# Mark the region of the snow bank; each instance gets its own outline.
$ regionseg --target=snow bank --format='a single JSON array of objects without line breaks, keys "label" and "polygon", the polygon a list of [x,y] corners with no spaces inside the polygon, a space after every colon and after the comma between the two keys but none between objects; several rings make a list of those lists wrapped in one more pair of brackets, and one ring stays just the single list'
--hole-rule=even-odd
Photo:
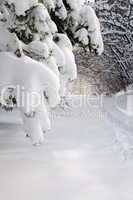
[{"label": "snow bank", "polygon": [[[1,124],[0,135],[0,196],[2,200],[38,200],[51,200],[55,199],[62,200],[117,200],[132,200],[133,192],[132,186],[133,184],[133,160],[131,159],[123,160],[120,153],[114,146],[118,145],[116,142],[115,133],[112,127],[112,123],[110,124],[106,121],[99,107],[91,107],[87,104],[80,104],[81,100],[85,101],[86,97],[77,97],[76,103],[80,106],[72,107],[66,111],[62,110],[53,113],[53,128],[49,134],[45,134],[45,144],[40,147],[35,148],[31,147],[29,139],[25,138],[21,128],[18,123],[17,125],[7,124],[7,120],[10,123],[14,117],[17,122],[19,117],[16,111],[7,115],[5,113],[6,124]],[[109,101],[109,98],[106,98],[106,103],[108,111],[114,111],[114,106],[112,107]],[[91,104],[95,105],[96,102],[94,97],[94,104],[91,97]],[[3,117],[4,113],[1,114],[0,119]],[[120,114],[119,119],[123,116]],[[128,137],[129,132],[126,136]]]}]

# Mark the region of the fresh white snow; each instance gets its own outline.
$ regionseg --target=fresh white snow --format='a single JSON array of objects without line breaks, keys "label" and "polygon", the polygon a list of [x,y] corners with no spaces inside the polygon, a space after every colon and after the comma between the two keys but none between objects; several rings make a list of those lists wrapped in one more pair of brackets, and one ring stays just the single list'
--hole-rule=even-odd
[{"label": "fresh white snow", "polygon": [[11,52],[15,53],[19,50],[22,55],[22,50],[21,43],[17,37],[15,33],[10,33],[7,29],[6,27],[2,26],[1,25],[0,23],[0,53],[1,51],[6,52]]},{"label": "fresh white snow", "polygon": [[[2,106],[7,105],[6,101],[10,96],[8,88],[13,88],[15,95],[14,95],[16,99],[17,103],[17,107],[21,112],[25,127],[32,139],[33,144],[38,144],[43,141],[43,132],[47,131],[50,127],[50,123],[49,118],[47,111],[47,104],[45,101],[44,96],[44,92],[49,106],[54,107],[58,105],[60,101],[60,97],[59,93],[60,87],[60,83],[56,75],[52,71],[48,69],[48,67],[26,56],[22,56],[21,58],[16,57],[15,55],[7,52],[1,52],[0,55],[1,66],[0,67],[1,72],[0,75],[0,91],[1,99],[0,99]],[[33,112],[35,116],[33,118]],[[44,121],[43,123],[42,125],[42,121]]]},{"label": "fresh white snow", "polygon": [[25,15],[25,11],[29,10],[30,8],[36,5],[37,5],[38,1],[36,0],[24,0],[20,1],[16,0],[8,0],[6,1],[10,4],[14,3],[15,7],[16,14],[19,15]]},{"label": "fresh white snow", "polygon": [[[30,139],[26,138],[21,126],[21,119],[17,111],[7,114],[1,111],[0,116],[0,198],[3,200],[38,200],[51,200],[55,199],[60,200],[100,200],[133,200],[133,192],[132,188],[133,182],[133,162],[131,154],[132,154],[132,131],[128,128],[131,128],[133,123],[129,126],[128,122],[133,119],[121,114],[115,107],[115,100],[112,98],[104,98],[103,103],[94,97],[89,98],[84,96],[79,97],[74,97],[68,101],[71,106],[64,110],[60,108],[58,108],[51,113],[52,125],[53,126],[52,130],[45,135],[45,140],[43,145],[38,147],[33,147],[31,144]],[[124,155],[124,141],[128,140],[130,137],[130,142],[125,146],[128,146],[127,156]],[[125,103],[125,97],[123,96],[121,101],[123,106]],[[116,137],[116,128],[119,133],[119,138]],[[124,132],[126,140],[122,140]]]}]

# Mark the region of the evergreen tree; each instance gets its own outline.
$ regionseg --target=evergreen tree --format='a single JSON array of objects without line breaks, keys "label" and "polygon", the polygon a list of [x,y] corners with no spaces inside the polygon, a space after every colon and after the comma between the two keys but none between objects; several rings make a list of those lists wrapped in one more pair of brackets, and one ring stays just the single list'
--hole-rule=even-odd
[{"label": "evergreen tree", "polygon": [[[73,52],[72,44],[79,44],[79,45],[90,49],[90,51],[100,55],[103,51],[103,43],[98,19],[93,9],[87,4],[82,1],[74,0],[73,1],[67,0],[45,0],[41,1],[35,0],[0,0],[0,51],[5,52],[13,52],[19,59],[20,65],[24,64],[23,70],[24,70],[27,78],[27,73],[29,77],[25,81],[23,73],[21,80],[21,75],[17,75],[18,71],[15,62],[18,64],[18,61],[12,55],[7,54],[7,60],[10,61],[12,68],[13,66],[12,73],[8,74],[8,69],[6,70],[8,75],[7,77],[5,71],[2,67],[4,73],[1,79],[6,75],[5,79],[9,78],[12,82],[17,78],[17,83],[23,83],[23,86],[31,85],[32,90],[35,86],[35,91],[40,89],[38,87],[43,83],[53,86],[55,82],[55,89],[49,87],[44,89],[43,90],[43,94],[48,101],[49,105],[54,106],[59,103],[59,96],[65,97],[66,93],[66,84],[71,81],[77,78],[77,69]],[[33,139],[38,143],[42,137],[40,131],[40,125],[41,118],[38,112],[42,113],[41,109],[45,109],[46,105],[43,106],[36,109],[30,108],[30,112],[25,112],[26,122],[28,125],[28,130],[32,129],[34,134],[37,129],[40,134],[39,137]],[[15,95],[11,94],[15,91],[11,87],[6,94],[8,105],[3,107],[11,109],[13,102],[18,103],[15,101]],[[44,121],[48,122],[43,131],[47,130],[49,126],[49,120],[45,111],[44,117]],[[40,74],[43,65],[45,77],[43,81]],[[38,62],[38,71],[35,76],[35,81],[33,78],[33,73],[36,68]],[[37,113],[38,119],[31,120],[29,123],[28,118],[35,118],[33,113]],[[6,63],[4,54],[0,54],[4,64]],[[33,64],[33,70],[29,74],[28,68]],[[60,83],[60,89],[58,94],[58,80]],[[34,124],[35,121],[38,122],[36,128]],[[49,83],[45,80],[49,76]],[[8,62],[6,67],[9,67]]]}]

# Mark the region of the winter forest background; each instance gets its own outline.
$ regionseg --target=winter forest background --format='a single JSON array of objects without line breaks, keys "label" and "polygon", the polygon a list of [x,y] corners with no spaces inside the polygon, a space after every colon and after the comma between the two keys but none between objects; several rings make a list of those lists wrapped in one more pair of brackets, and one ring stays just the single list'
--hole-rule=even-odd
[{"label": "winter forest background", "polygon": [[[133,59],[132,60],[133,48],[133,35],[132,31],[133,25],[133,4],[132,0],[123,1],[115,0],[103,0],[96,0],[94,5],[93,1],[86,1],[86,5],[89,4],[94,8],[100,21],[101,29],[104,42],[104,53],[99,56],[92,56],[88,50],[84,48],[86,44],[79,48],[75,48],[75,55],[79,73],[79,79],[77,87],[80,87],[79,81],[81,81],[81,86],[89,85],[85,87],[91,87],[92,93],[94,92],[110,94],[115,93],[123,89],[126,89],[127,86],[133,82],[133,69],[132,65]],[[56,12],[51,11],[52,6],[52,1],[46,1],[40,0],[39,2],[43,3],[48,9],[51,19],[54,21],[58,28],[59,32],[64,33],[66,31],[72,43],[79,42],[80,37],[78,34],[77,38],[73,37],[71,30],[71,26],[73,26],[74,20],[74,16],[72,16],[73,11],[67,4],[65,0],[63,2],[65,6],[63,9],[61,2],[63,1],[57,1]],[[14,27],[11,27],[11,31],[15,32],[19,38],[26,44],[27,44],[34,40],[32,32],[37,35],[35,32],[36,27],[32,27],[30,23],[36,23],[33,18],[31,22],[29,19],[30,12],[27,12],[26,17],[21,16],[15,19],[16,21]],[[69,19],[69,24],[64,23],[65,12],[64,8],[70,10]],[[36,56],[29,53],[25,48],[25,52],[27,55],[35,58]],[[71,25],[70,23],[71,19],[70,17],[71,15],[73,21]],[[26,31],[23,30],[24,26],[26,27],[27,26]],[[73,89],[73,91],[76,87],[77,81]],[[78,8],[74,7],[75,11]],[[33,48],[34,44],[30,47]],[[39,13],[39,7],[37,11]],[[27,22],[29,23],[25,26]],[[54,13],[58,13],[57,15]],[[85,36],[85,32],[83,35]],[[41,6],[40,9],[41,12]]]},{"label": "winter forest background", "polygon": [[5,200],[51,200],[55,199],[62,200],[133,200],[133,93],[132,89],[133,79],[133,0],[94,0],[75,0],[0,0],[0,199]]},{"label": "winter forest background", "polygon": [[112,94],[126,88],[129,84],[133,83],[133,1],[129,0],[123,1],[125,0],[96,0],[96,4],[95,7],[96,11],[101,23],[103,39],[104,41],[104,53],[100,57],[96,57],[88,56],[88,53],[85,52],[83,48],[81,52],[81,50],[75,53],[79,68],[80,73],[81,73],[87,77],[87,83],[91,85],[93,92]]},{"label": "winter forest background", "polygon": [[[0,0],[0,51],[5,53],[0,54],[1,67],[0,80],[1,83],[11,82],[23,86],[28,91],[34,91],[40,94],[44,99],[42,105],[36,108],[32,108],[31,101],[28,106],[24,102],[23,110],[21,110],[24,121],[29,121],[29,118],[34,117],[38,113],[37,119],[38,123],[37,131],[32,126],[33,132],[39,132],[42,136],[42,131],[40,126],[43,126],[43,133],[51,128],[48,111],[50,107],[56,107],[61,101],[64,105],[66,96],[70,92],[73,94],[105,94],[110,95],[126,89],[133,81],[133,35],[132,31],[133,23],[133,2],[130,0],[125,1],[105,0],[88,1],[86,0],[74,1],[66,0],[25,0],[21,2],[18,0]],[[4,100],[0,102],[1,107],[7,110],[11,110],[16,106],[20,100],[16,100],[16,89],[8,87],[7,93],[5,93]],[[43,121],[46,121],[45,126]],[[28,126],[31,123],[27,122]],[[18,67],[23,66],[22,69]]]}]

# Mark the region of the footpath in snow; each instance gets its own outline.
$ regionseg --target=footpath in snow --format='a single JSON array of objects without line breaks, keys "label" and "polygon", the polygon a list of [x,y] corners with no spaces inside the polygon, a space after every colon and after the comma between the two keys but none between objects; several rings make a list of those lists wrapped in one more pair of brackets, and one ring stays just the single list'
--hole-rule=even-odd
[{"label": "footpath in snow", "polygon": [[45,141],[43,145],[38,147],[33,147],[30,142],[30,140],[24,137],[21,124],[21,120],[17,111],[12,113],[9,115],[1,111],[0,118],[1,123],[0,126],[0,199],[5,200],[79,200],[133,200],[133,191],[132,187],[133,183],[133,168],[132,145],[133,137],[131,128],[128,122],[133,119],[124,118],[115,108],[113,98],[105,98],[101,105],[101,101],[94,98],[87,102],[86,97],[81,96],[70,101],[70,107],[64,110],[60,108],[52,112],[51,115],[53,129],[45,135]]}]

